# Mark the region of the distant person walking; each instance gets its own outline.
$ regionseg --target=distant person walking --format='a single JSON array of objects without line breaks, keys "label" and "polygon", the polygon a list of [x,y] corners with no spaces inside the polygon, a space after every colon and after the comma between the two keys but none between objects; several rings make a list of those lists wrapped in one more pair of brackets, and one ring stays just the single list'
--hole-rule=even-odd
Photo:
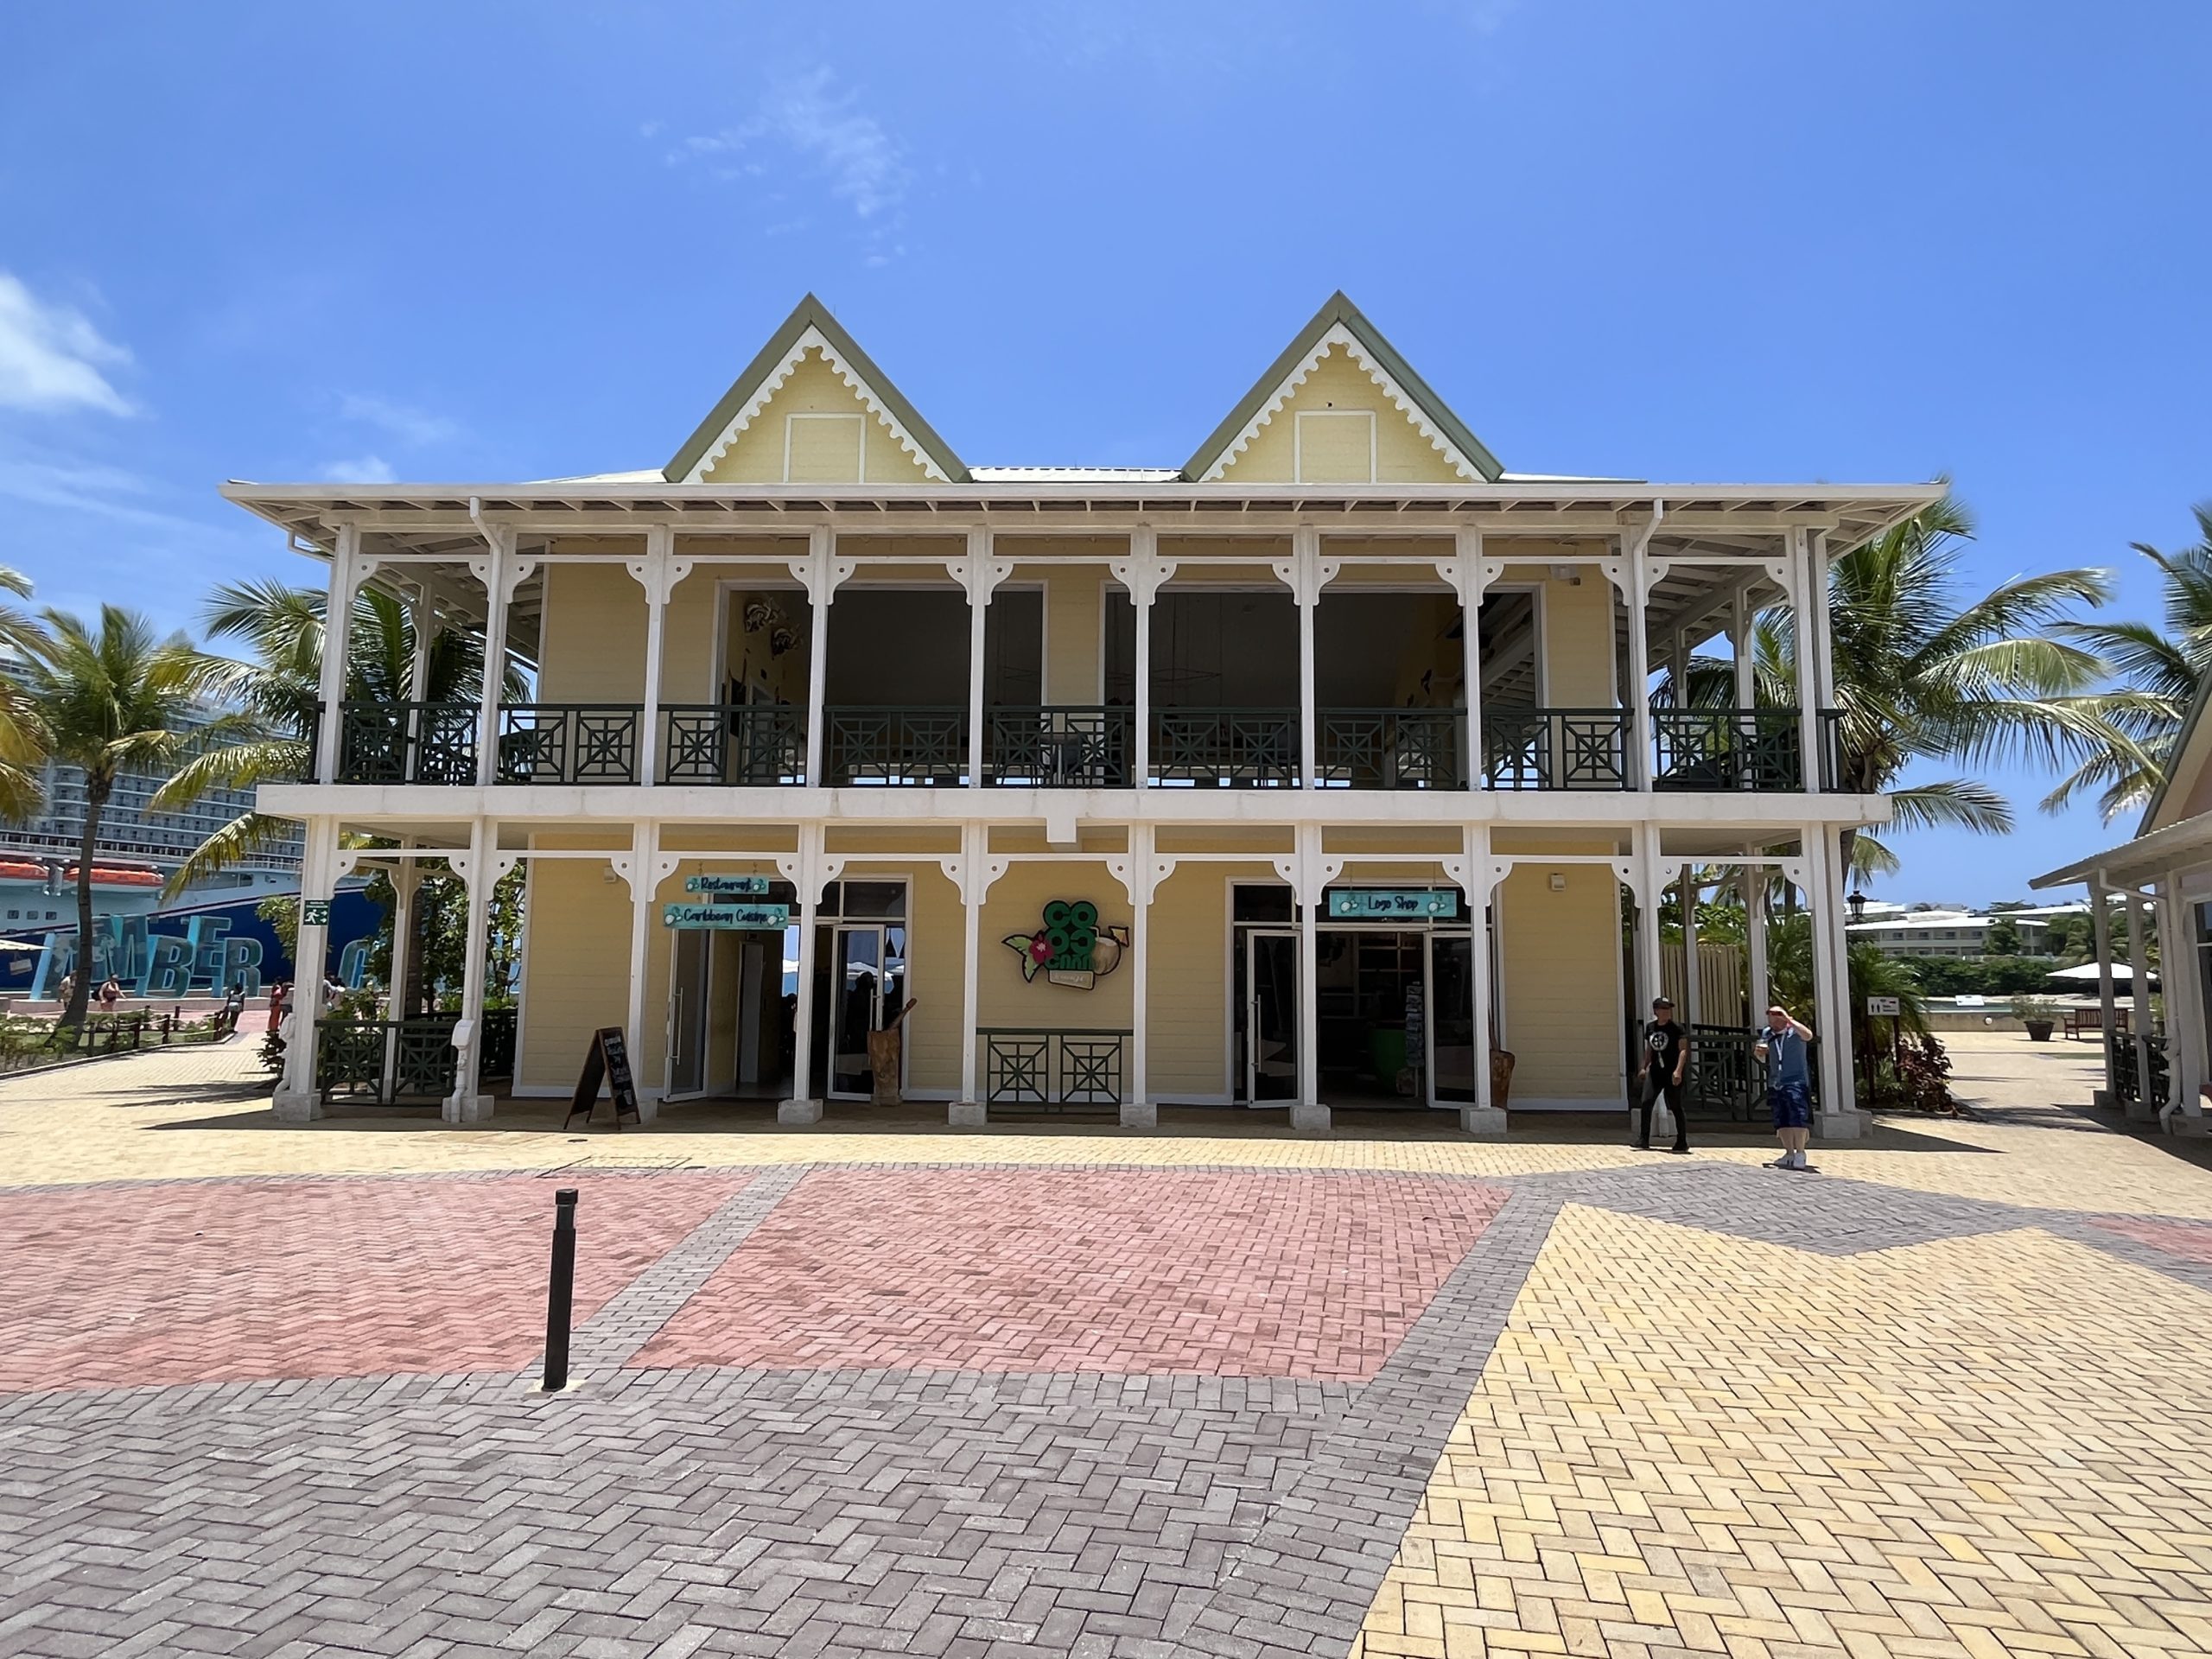
[{"label": "distant person walking", "polygon": [[56,994],[59,1005],[65,1009],[68,1007],[73,998],[75,986],[75,978],[73,971],[65,975],[60,982]]},{"label": "distant person walking", "polygon": [[1794,1019],[1784,1007],[1776,1004],[1767,1010],[1768,1028],[1755,1046],[1755,1053],[1765,1065],[1768,1097],[1771,1119],[1783,1153],[1769,1167],[1802,1172],[1813,1169],[1805,1157],[1810,1123],[1811,1092],[1808,1047],[1815,1034],[1809,1027]]},{"label": "distant person walking", "polygon": [[1652,1003],[1653,1018],[1645,1025],[1642,1060],[1638,1069],[1639,1149],[1650,1150],[1654,1106],[1662,1096],[1674,1121],[1676,1138],[1669,1151],[1677,1154],[1689,1153],[1683,1104],[1683,1079],[1690,1046],[1688,1033],[1674,1018],[1674,1003],[1662,995]]},{"label": "distant person walking", "polygon": [[279,1030],[284,1011],[287,987],[284,982],[276,982],[269,993],[267,1015],[267,1031],[273,1033]]},{"label": "distant person walking", "polygon": [[118,977],[111,975],[99,987],[98,996],[104,1012],[112,1014],[123,996],[123,988]]}]

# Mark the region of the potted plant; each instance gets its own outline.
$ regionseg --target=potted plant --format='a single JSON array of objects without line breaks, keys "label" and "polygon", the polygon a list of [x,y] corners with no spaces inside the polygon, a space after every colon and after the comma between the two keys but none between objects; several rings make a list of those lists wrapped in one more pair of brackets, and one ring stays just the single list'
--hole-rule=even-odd
[{"label": "potted plant", "polygon": [[2059,1011],[2057,1002],[2048,997],[2022,995],[2012,1000],[2011,1012],[2024,1027],[2031,1041],[2047,1042],[2051,1039]]}]

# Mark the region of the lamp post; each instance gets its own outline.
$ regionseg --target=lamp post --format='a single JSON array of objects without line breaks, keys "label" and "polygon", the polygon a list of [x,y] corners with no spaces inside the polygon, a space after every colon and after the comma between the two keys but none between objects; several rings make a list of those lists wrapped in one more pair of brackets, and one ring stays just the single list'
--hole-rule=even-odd
[{"label": "lamp post", "polygon": [[1854,889],[1847,898],[1850,922],[1855,925],[1863,922],[1865,907],[1868,902],[1868,896],[1862,891]]}]

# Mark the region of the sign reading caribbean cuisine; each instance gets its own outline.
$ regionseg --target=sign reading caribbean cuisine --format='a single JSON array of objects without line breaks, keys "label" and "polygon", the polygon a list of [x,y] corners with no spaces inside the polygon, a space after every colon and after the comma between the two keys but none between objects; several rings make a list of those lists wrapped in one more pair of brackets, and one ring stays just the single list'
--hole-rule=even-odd
[{"label": "sign reading caribbean cuisine", "polygon": [[1093,988],[1098,977],[1115,970],[1130,942],[1129,929],[1122,925],[1100,925],[1096,906],[1090,901],[1054,900],[1045,906],[1042,926],[1032,933],[1006,935],[1002,944],[1021,955],[1024,981],[1033,981],[1041,971],[1049,982],[1086,990]]},{"label": "sign reading caribbean cuisine", "polygon": [[664,905],[664,925],[673,929],[783,930],[789,923],[789,907],[784,904],[670,903]]},{"label": "sign reading caribbean cuisine", "polygon": [[687,893],[711,895],[762,896],[769,891],[769,878],[759,875],[702,874],[688,876],[684,886]]},{"label": "sign reading caribbean cuisine", "polygon": [[1459,894],[1455,889],[1396,890],[1341,888],[1329,891],[1327,912],[1332,918],[1347,919],[1451,918],[1458,916]]}]

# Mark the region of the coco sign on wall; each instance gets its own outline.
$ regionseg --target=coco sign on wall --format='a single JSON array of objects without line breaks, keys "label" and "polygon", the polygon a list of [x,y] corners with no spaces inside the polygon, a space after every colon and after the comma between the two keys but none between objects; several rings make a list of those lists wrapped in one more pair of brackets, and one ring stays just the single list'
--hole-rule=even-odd
[{"label": "coco sign on wall", "polygon": [[1041,926],[1033,932],[1006,935],[1002,944],[1021,955],[1024,982],[1033,982],[1041,972],[1048,982],[1084,990],[1093,988],[1098,978],[1117,968],[1131,938],[1128,926],[1101,926],[1096,905],[1087,900],[1053,900],[1044,908]]}]

